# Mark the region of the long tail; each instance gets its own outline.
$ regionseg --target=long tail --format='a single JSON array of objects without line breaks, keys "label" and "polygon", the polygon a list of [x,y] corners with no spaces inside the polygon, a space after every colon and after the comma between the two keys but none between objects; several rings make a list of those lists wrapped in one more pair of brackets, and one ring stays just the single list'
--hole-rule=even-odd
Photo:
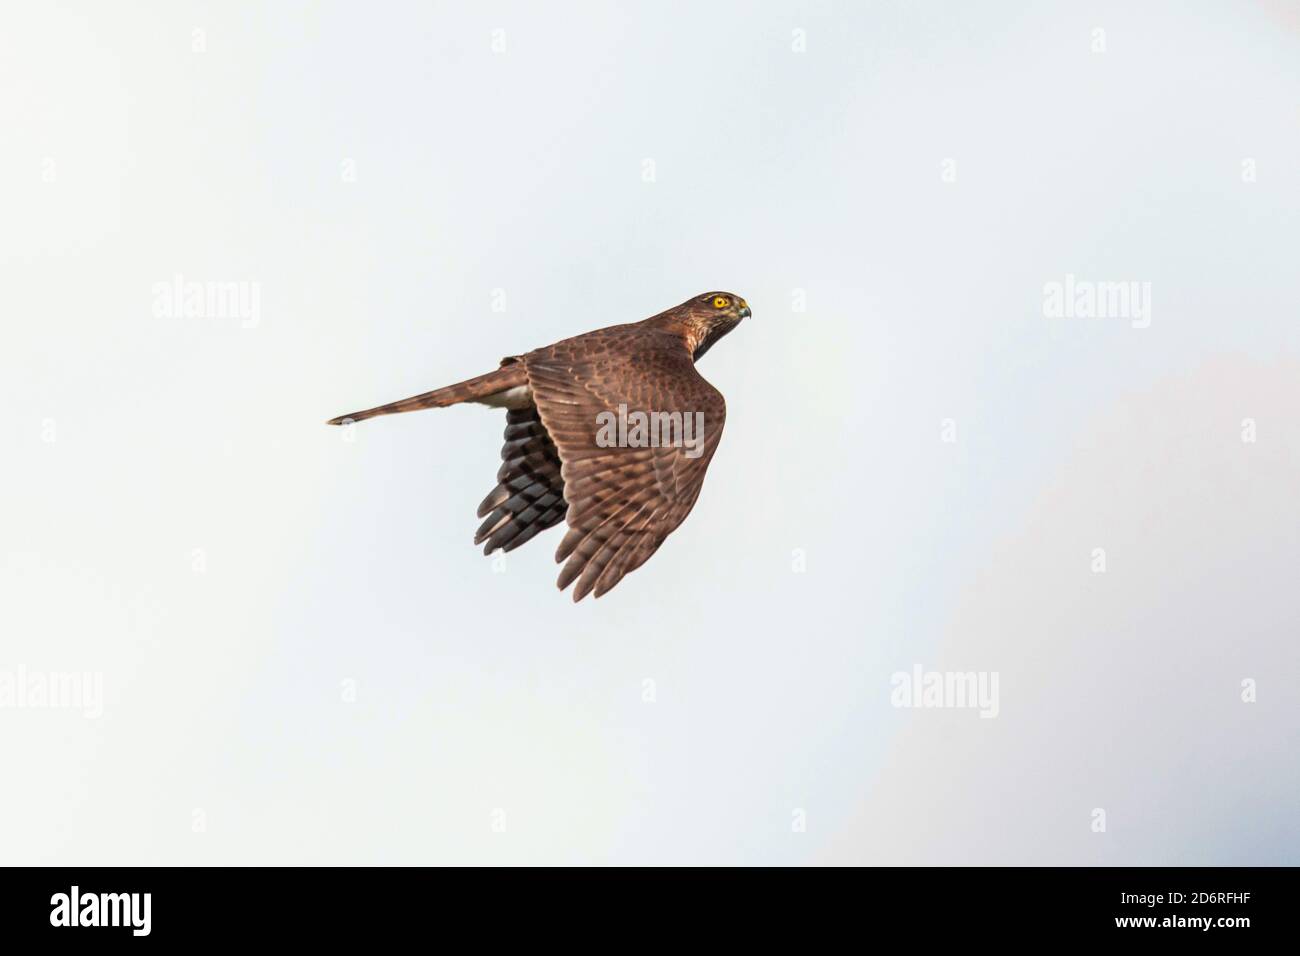
[{"label": "long tail", "polygon": [[511,364],[494,371],[457,384],[452,385],[381,406],[340,416],[329,420],[327,424],[340,425],[384,415],[400,413],[423,409],[448,406],[468,401],[480,400],[516,386],[526,385],[527,377],[522,364]]}]

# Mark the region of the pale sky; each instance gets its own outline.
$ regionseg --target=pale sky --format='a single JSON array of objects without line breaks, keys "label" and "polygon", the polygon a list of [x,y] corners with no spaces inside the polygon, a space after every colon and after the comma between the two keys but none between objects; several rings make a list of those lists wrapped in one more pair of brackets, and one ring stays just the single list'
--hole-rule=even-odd
[{"label": "pale sky", "polygon": [[[0,514],[0,675],[97,674],[101,709],[0,706],[0,746],[11,781],[0,796],[0,861],[31,864],[258,863],[1297,863],[1300,487],[1300,142],[1297,20],[1279,3],[870,3],[516,4],[153,3],[10,5],[0,30],[0,279],[5,487]],[[472,545],[477,502],[494,486],[505,413],[478,407],[421,412],[358,424],[352,442],[324,419],[488,372],[503,357],[604,325],[636,320],[712,288],[743,294],[755,313],[699,366],[728,399],[727,428],[695,511],[652,560],[604,598],[576,606],[555,588],[557,528],[495,564]],[[999,713],[892,706],[891,674],[924,671],[998,673]],[[1150,283],[1149,322],[1045,315],[1045,288],[1065,281]],[[189,316],[158,301],[174,281],[240,289],[250,313]]]}]

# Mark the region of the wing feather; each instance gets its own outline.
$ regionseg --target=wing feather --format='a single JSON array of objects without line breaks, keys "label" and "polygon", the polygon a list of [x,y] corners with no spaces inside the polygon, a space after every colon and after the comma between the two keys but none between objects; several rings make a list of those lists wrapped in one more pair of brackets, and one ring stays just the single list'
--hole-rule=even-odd
[{"label": "wing feather", "polygon": [[[654,329],[617,327],[566,341],[522,356],[540,422],[558,453],[568,529],[556,552],[556,562],[565,562],[556,584],[562,589],[577,581],[573,594],[575,602],[593,592],[598,598],[647,561],[693,509],[725,422],[725,403],[720,393],[699,375],[682,339]],[[597,442],[603,412],[618,414],[622,405],[625,411],[703,413],[703,432],[697,456],[685,447],[603,447]]]},{"label": "wing feather", "polygon": [[497,474],[498,485],[484,499],[478,509],[478,516],[485,519],[476,533],[475,544],[486,543],[484,553],[490,554],[499,549],[507,552],[521,546],[541,531],[560,523],[567,511],[561,461],[557,450],[539,416],[536,406],[508,410],[502,457],[503,463]]}]

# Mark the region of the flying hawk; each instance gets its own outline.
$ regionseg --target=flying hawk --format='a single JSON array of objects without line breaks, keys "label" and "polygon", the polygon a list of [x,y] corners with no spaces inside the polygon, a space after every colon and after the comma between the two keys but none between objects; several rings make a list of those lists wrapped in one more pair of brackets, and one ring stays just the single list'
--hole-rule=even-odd
[{"label": "flying hawk", "polygon": [[569,527],[555,554],[564,564],[556,584],[562,590],[575,581],[575,602],[593,591],[597,599],[648,559],[692,511],[725,422],[725,399],[695,370],[695,361],[752,312],[744,299],[727,292],[710,292],[641,321],[601,329],[503,360],[499,369],[461,383],[330,420],[336,426],[383,415],[470,402],[508,409],[498,486],[479,505],[480,525],[474,543],[486,543],[484,553],[512,550],[564,519]]}]

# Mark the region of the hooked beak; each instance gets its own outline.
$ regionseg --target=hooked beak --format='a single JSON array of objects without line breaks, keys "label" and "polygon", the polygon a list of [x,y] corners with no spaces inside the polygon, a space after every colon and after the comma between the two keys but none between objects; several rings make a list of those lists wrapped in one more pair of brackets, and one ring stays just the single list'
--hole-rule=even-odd
[{"label": "hooked beak", "polygon": [[740,307],[738,315],[742,318],[750,317],[752,313],[750,308],[745,300],[741,299],[739,303]]}]

